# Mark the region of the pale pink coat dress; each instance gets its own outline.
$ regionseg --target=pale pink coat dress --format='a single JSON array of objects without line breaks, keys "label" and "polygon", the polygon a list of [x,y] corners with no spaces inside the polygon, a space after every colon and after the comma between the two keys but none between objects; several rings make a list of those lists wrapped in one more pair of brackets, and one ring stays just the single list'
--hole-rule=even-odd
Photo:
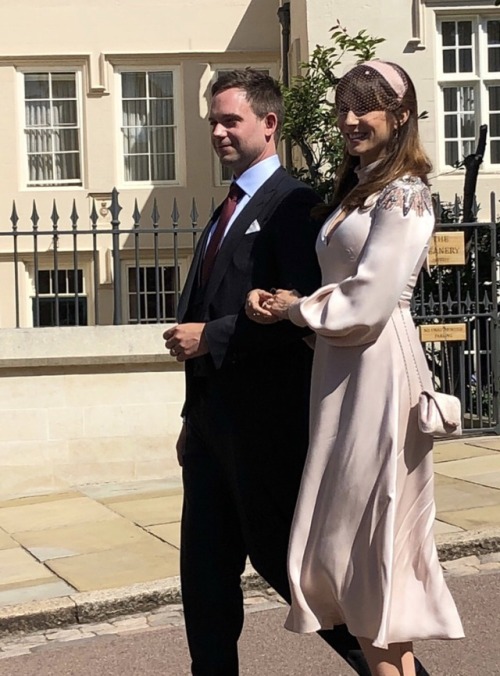
[{"label": "pale pink coat dress", "polygon": [[408,305],[433,232],[434,219],[429,190],[419,178],[400,178],[368,200],[369,209],[353,211],[326,237],[336,213],[324,224],[317,241],[317,252],[323,275],[323,286],[291,307],[290,319],[299,326],[309,326],[317,334],[312,382],[310,444],[291,534],[288,568],[293,602],[285,626],[294,632],[312,632],[345,623],[352,634],[370,639],[376,647],[386,648],[390,643],[433,638],[459,638],[463,636],[462,624],[440,568],[433,536],[435,511],[433,479],[432,438],[418,431],[416,405],[420,389],[417,366],[425,388],[431,385],[429,372]]}]

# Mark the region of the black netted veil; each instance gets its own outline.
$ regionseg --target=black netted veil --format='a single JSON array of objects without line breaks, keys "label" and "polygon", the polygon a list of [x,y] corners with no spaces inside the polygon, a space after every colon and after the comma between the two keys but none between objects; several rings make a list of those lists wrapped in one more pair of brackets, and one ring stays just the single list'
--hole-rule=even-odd
[{"label": "black netted veil", "polygon": [[352,69],[343,76],[336,87],[335,100],[338,115],[347,114],[350,110],[359,115],[363,115],[369,112],[382,110],[394,112],[400,108],[403,97],[408,88],[408,80],[405,72],[395,64],[381,61],[373,61],[360,64]]}]

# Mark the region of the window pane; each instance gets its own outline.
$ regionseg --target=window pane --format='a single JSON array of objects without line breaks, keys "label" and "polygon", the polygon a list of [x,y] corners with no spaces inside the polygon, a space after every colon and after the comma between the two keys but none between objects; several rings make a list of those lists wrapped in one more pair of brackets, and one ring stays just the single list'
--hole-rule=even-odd
[{"label": "window pane", "polygon": [[463,73],[468,72],[472,72],[473,68],[472,63],[472,50],[468,49],[460,49],[459,52],[459,72]]},{"label": "window pane", "polygon": [[51,180],[53,177],[53,163],[51,155],[28,155],[28,161],[29,181],[34,182],[44,180]]},{"label": "window pane", "polygon": [[449,142],[449,141],[445,143],[445,161],[447,165],[454,166],[458,161],[458,142]]},{"label": "window pane", "polygon": [[455,46],[456,34],[455,30],[456,26],[455,22],[442,22],[442,38],[443,46]]},{"label": "window pane", "polygon": [[36,153],[51,152],[52,148],[52,132],[49,130],[27,130],[27,147],[29,153]]},{"label": "window pane", "polygon": [[46,126],[50,126],[51,122],[51,110],[49,102],[30,101],[25,103],[26,125],[30,127],[39,126],[37,127]]},{"label": "window pane", "polygon": [[495,164],[500,164],[500,140],[495,140],[491,142],[490,146],[491,150],[491,162]]},{"label": "window pane", "polygon": [[155,268],[153,267],[148,267],[145,269],[146,277],[146,287],[147,291],[155,290],[157,285],[156,284],[156,277]]},{"label": "window pane", "polygon": [[38,73],[39,74],[25,74],[24,78],[25,88],[25,99],[45,99],[49,98],[49,76],[47,72],[42,74]]},{"label": "window pane", "polygon": [[79,153],[69,153],[59,154],[55,153],[56,178],[63,180],[73,180],[80,179],[80,170]]},{"label": "window pane", "polygon": [[169,97],[173,97],[173,77],[171,72],[151,72],[149,75],[149,95],[154,98]]},{"label": "window pane", "polygon": [[444,103],[444,109],[446,112],[451,111],[457,111],[457,87],[443,87]]},{"label": "window pane", "polygon": [[488,72],[500,72],[500,48],[495,47],[493,48],[489,48],[488,55]]},{"label": "window pane", "polygon": [[457,120],[456,116],[452,116],[448,115],[449,116],[445,116],[445,138],[457,138],[458,134],[458,129]]},{"label": "window pane", "polygon": [[83,293],[83,270],[77,270],[77,275],[76,277],[78,285],[77,290],[75,287],[75,270],[69,269],[67,272],[67,287],[68,293],[74,294],[77,293]]},{"label": "window pane", "polygon": [[146,98],[146,73],[142,72],[137,73],[122,73],[122,90],[123,98]]},{"label": "window pane", "polygon": [[461,118],[461,138],[468,137],[475,137],[475,120],[473,116],[469,115],[462,115]]},{"label": "window pane", "polygon": [[500,21],[496,20],[494,21],[488,21],[487,25],[488,45],[500,45]]},{"label": "window pane", "polygon": [[171,125],[174,123],[173,100],[152,100],[150,103],[150,124],[155,125]]},{"label": "window pane", "polygon": [[149,176],[148,159],[147,155],[136,155],[125,157],[125,172],[126,180],[139,181],[149,180]]},{"label": "window pane", "polygon": [[46,270],[38,271],[38,294],[46,294],[50,293],[50,271]]},{"label": "window pane", "polygon": [[152,169],[152,180],[160,181],[175,180],[176,176],[175,171],[175,155],[171,154],[166,154],[164,155],[156,155],[151,157]]},{"label": "window pane", "polygon": [[144,126],[147,122],[147,101],[123,101],[123,124],[126,126]]},{"label": "window pane", "polygon": [[489,107],[490,111],[500,111],[500,86],[493,86],[489,88]]},{"label": "window pane", "polygon": [[52,94],[53,98],[57,99],[61,98],[65,99],[70,98],[76,98],[76,79],[74,73],[52,73]]},{"label": "window pane", "polygon": [[461,106],[462,110],[467,111],[474,111],[474,87],[460,87],[460,94]]},{"label": "window pane", "polygon": [[148,152],[148,136],[146,127],[142,129],[138,128],[124,129],[124,149],[126,154],[143,154]]},{"label": "window pane", "polygon": [[495,114],[490,114],[489,119],[490,133],[491,137],[500,137],[500,113]]},{"label": "window pane", "polygon": [[79,151],[78,129],[56,129],[52,134],[54,146],[54,150],[59,151]]},{"label": "window pane", "polygon": [[443,53],[443,72],[447,73],[451,73],[456,72],[456,55],[455,51],[449,50],[445,50]]},{"label": "window pane", "polygon": [[163,276],[164,288],[167,292],[168,290],[173,291],[175,288],[175,268],[172,266],[167,266],[163,268]]},{"label": "window pane", "polygon": [[458,45],[472,45],[472,22],[468,21],[458,21]]},{"label": "window pane", "polygon": [[60,125],[77,125],[77,108],[76,101],[70,100],[68,101],[56,101],[53,105],[53,123],[55,126]]},{"label": "window pane", "polygon": [[164,297],[165,304],[164,319],[169,320],[174,320],[176,315],[175,308],[175,299],[173,295],[169,294]]}]

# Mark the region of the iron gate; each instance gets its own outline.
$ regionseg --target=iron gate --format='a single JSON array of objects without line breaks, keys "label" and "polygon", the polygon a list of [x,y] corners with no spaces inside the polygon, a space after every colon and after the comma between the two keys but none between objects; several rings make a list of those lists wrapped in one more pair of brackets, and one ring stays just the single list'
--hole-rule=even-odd
[{"label": "iron gate", "polygon": [[466,265],[440,265],[421,272],[412,303],[412,311],[417,325],[442,324],[465,324],[465,340],[452,340],[424,343],[424,348],[436,390],[455,394],[462,402],[463,425],[464,433],[490,432],[500,434],[499,391],[500,328],[498,315],[499,271],[499,249],[497,237],[496,198],[492,193],[490,207],[490,222],[459,223],[460,207],[457,199],[454,205],[438,205],[437,212],[443,216],[437,227],[440,232],[463,230],[466,244]]}]

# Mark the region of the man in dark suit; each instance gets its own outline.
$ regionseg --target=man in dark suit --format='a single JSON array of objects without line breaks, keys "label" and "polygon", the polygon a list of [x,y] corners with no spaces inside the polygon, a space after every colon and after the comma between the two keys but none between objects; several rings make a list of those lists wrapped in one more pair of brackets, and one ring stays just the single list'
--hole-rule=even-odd
[{"label": "man in dark suit", "polygon": [[[286,321],[263,326],[248,320],[243,309],[250,289],[292,288],[307,295],[321,284],[315,250],[315,241],[319,226],[310,219],[311,208],[319,201],[311,189],[288,175],[277,158],[276,145],[283,119],[283,103],[277,83],[267,75],[249,69],[222,75],[213,86],[210,117],[213,147],[224,165],[231,167],[235,178],[228,197],[216,211],[200,239],[179,305],[179,324],[163,333],[168,350],[186,365],[186,399],[183,412],[184,422],[177,446],[179,461],[183,468],[184,498],[181,540],[181,578],[187,635],[194,676],[238,676],[237,642],[243,625],[243,601],[240,583],[247,555],[257,571],[288,601],[289,593],[286,566],[288,539],[308,441],[308,401],[312,351],[304,342],[305,331]],[[357,642],[343,626],[320,634],[362,675],[370,674]]]}]

